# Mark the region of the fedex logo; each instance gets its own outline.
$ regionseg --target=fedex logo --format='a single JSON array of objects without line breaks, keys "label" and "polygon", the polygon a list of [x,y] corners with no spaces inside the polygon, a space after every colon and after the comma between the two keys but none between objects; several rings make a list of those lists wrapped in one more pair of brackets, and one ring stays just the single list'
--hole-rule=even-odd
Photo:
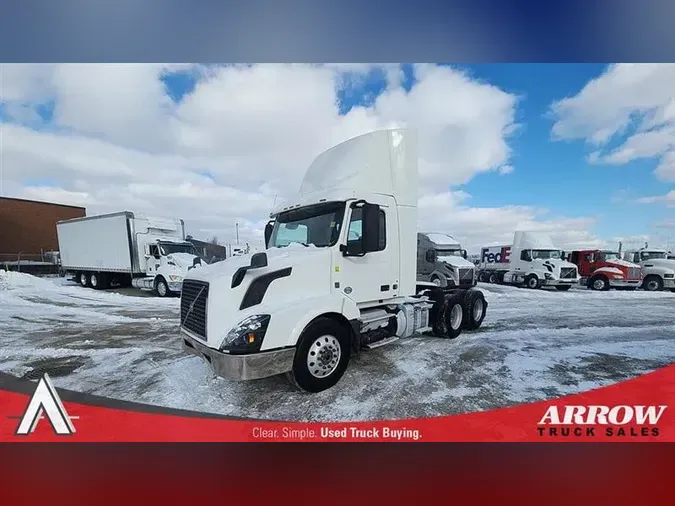
[{"label": "fedex logo", "polygon": [[483,248],[481,255],[481,263],[508,263],[509,261],[511,249],[508,245],[500,248],[499,252],[491,252],[489,248]]}]

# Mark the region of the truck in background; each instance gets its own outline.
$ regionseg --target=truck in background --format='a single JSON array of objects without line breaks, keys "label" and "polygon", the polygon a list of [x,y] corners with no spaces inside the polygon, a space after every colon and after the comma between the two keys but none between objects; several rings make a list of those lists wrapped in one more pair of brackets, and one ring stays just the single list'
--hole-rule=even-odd
[{"label": "truck in background", "polygon": [[596,291],[605,291],[611,288],[633,290],[639,288],[642,284],[643,279],[640,265],[621,259],[620,247],[618,251],[594,249],[571,251],[567,260],[576,265],[579,271],[581,285]]},{"label": "truck in background", "polygon": [[515,231],[513,245],[489,246],[481,248],[481,256],[478,268],[478,280],[484,282],[510,284],[534,289],[549,286],[555,287],[558,291],[566,291],[579,282],[579,274],[576,266],[564,259],[564,253],[554,245],[550,237],[546,234],[537,232]]},{"label": "truck in background", "polygon": [[641,266],[643,278],[642,288],[647,291],[659,291],[668,289],[675,292],[675,259],[668,259],[669,252],[665,249],[651,248],[646,243],[644,248],[624,251],[622,257],[626,260]]},{"label": "truck in background", "polygon": [[417,234],[417,279],[421,282],[429,282],[441,287],[454,287],[467,289],[477,285],[475,265],[467,259],[467,253],[456,239],[447,234],[439,233],[423,232]]},{"label": "truck in background", "polygon": [[65,274],[71,273],[82,286],[97,289],[105,289],[115,284],[153,290],[162,297],[180,292],[184,276],[191,268],[203,264],[193,244],[185,240],[184,224],[182,220],[138,216],[130,211],[71,219],[58,222],[56,226],[62,270]]},{"label": "truck in background", "polygon": [[431,333],[437,337],[456,338],[462,330],[479,327],[488,304],[479,290],[452,290],[417,282],[417,236],[418,160],[416,133],[403,129],[375,131],[344,142],[319,155],[306,171],[296,202],[273,212],[265,229],[266,251],[230,258],[222,262],[189,271],[182,285],[180,331],[183,350],[204,359],[218,376],[242,381],[286,373],[291,382],[305,391],[318,392],[333,387],[344,374],[352,355],[420,333]]}]

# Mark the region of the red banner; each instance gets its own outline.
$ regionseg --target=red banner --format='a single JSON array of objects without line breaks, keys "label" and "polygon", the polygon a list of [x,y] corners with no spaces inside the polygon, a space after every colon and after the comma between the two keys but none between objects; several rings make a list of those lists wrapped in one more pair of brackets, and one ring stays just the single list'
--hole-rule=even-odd
[{"label": "red banner", "polygon": [[670,407],[675,397],[675,364],[651,373],[606,387],[553,400],[481,412],[429,418],[330,423],[316,422],[276,422],[248,419],[234,419],[199,413],[179,412],[153,406],[151,413],[147,405],[124,403],[130,407],[122,409],[89,402],[86,395],[67,392],[71,396],[79,396],[77,401],[61,401],[65,391],[50,389],[51,382],[30,383],[31,393],[7,389],[0,390],[0,441],[165,442],[244,442],[249,441],[300,442],[350,441],[367,442],[550,442],[625,442],[630,441],[675,442],[675,416]]}]

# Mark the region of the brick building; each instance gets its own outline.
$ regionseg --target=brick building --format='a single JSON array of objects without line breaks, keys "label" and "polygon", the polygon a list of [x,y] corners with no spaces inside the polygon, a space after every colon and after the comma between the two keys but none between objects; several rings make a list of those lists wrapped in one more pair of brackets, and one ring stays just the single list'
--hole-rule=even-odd
[{"label": "brick building", "polygon": [[11,261],[16,260],[19,254],[25,260],[39,260],[43,252],[58,250],[56,223],[62,220],[86,216],[86,208],[51,203],[4,197],[0,197],[0,260]]}]

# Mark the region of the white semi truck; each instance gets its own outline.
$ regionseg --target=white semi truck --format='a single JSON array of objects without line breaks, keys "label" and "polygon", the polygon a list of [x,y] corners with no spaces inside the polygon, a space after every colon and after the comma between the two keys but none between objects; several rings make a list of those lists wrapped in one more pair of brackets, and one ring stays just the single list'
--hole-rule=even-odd
[{"label": "white semi truck", "polygon": [[478,268],[478,280],[484,282],[511,284],[535,289],[547,286],[552,286],[561,291],[569,290],[571,286],[579,283],[579,274],[576,265],[564,260],[565,256],[563,252],[554,245],[550,237],[546,234],[537,232],[515,231],[513,245],[495,246],[489,246],[481,248],[481,256]]},{"label": "white semi truck", "polygon": [[467,253],[456,239],[448,234],[440,233],[422,232],[417,235],[418,247],[417,269],[419,282],[430,282],[442,287],[472,288],[477,284],[475,265],[467,259]]},{"label": "white semi truck", "polygon": [[353,354],[421,333],[431,333],[437,337],[456,338],[463,329],[478,328],[486,315],[487,303],[479,290],[448,290],[416,280],[418,157],[416,132],[405,129],[376,131],[348,140],[319,155],[306,171],[296,202],[272,213],[265,231],[266,251],[237,257],[188,272],[182,287],[180,330],[183,350],[207,360],[217,376],[238,380],[261,378],[285,373],[295,385],[308,392],[324,391],[337,383],[343,375]]},{"label": "white semi truck", "polygon": [[642,289],[649,291],[659,291],[667,289],[675,292],[675,259],[669,258],[669,253],[666,249],[650,248],[646,243],[644,248],[626,251],[623,252],[623,259],[639,265],[642,270],[643,278]]},{"label": "white semi truck", "polygon": [[184,275],[192,268],[203,264],[192,243],[185,240],[183,220],[138,216],[130,211],[71,219],[56,224],[62,271],[72,274],[83,287],[105,289],[114,284],[152,290],[162,297],[180,292]]}]

